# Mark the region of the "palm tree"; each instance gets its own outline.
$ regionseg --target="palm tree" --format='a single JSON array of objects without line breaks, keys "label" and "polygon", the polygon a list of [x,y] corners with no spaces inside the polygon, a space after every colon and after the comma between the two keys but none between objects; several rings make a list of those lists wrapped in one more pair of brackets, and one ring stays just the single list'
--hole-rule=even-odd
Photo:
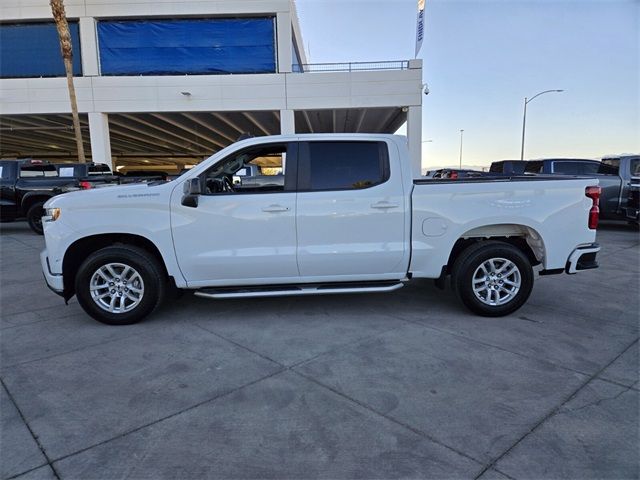
[{"label": "palm tree", "polygon": [[71,37],[65,11],[63,0],[50,0],[50,4],[58,33],[62,55],[66,73],[68,87],[72,112],[73,124],[78,153],[78,161],[82,163],[86,162],[79,119],[75,89],[73,79],[72,48]]}]

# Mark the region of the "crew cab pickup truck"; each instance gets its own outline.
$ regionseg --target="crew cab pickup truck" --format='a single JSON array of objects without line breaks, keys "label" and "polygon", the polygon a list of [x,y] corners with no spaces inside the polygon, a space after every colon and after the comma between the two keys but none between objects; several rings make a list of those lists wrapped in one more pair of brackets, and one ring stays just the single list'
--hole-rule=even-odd
[{"label": "crew cab pickup truck", "polygon": [[44,212],[43,207],[44,203],[53,196],[82,188],[76,178],[60,177],[54,165],[38,160],[0,160],[0,217],[3,222],[15,221],[21,218],[26,218],[30,227],[35,233],[42,234],[42,228],[41,219]]},{"label": "crew cab pickup truck", "polygon": [[[68,300],[75,294],[84,311],[107,325],[135,323],[152,312],[173,288],[190,290],[203,297],[219,298],[393,291],[415,278],[433,278],[442,286],[448,276],[459,298],[471,311],[484,316],[502,316],[517,310],[527,299],[533,287],[535,265],[539,274],[573,273],[597,266],[596,256],[600,248],[595,242],[599,191],[597,180],[575,177],[486,177],[450,180],[413,179],[406,137],[374,134],[314,134],[252,138],[232,144],[171,182],[113,187],[63,195],[47,201],[44,222],[46,248],[40,255],[47,286]],[[243,186],[234,185],[233,179],[239,170],[265,161],[279,158],[281,182]]]}]

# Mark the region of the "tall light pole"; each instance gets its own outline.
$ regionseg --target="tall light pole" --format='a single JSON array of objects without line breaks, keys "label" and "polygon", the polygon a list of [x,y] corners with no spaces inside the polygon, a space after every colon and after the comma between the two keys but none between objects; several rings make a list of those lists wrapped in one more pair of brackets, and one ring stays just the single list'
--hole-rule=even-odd
[{"label": "tall light pole", "polygon": [[460,142],[459,161],[459,168],[462,169],[462,160],[463,142],[463,134],[464,130],[462,129],[460,129]]},{"label": "tall light pole", "polygon": [[565,91],[561,89],[551,89],[553,90],[548,90],[540,92],[535,95],[529,99],[526,96],[524,99],[523,125],[522,130],[521,154],[521,162],[524,158],[524,154],[525,134],[526,122],[527,104],[529,103],[537,97],[544,94],[554,92],[559,93]]}]

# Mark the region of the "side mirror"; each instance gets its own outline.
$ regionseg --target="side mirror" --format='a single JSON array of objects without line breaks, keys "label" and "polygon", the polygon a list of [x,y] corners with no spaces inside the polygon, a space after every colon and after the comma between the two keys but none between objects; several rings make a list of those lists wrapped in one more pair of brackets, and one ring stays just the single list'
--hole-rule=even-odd
[{"label": "side mirror", "polygon": [[200,178],[193,178],[186,181],[183,185],[183,195],[181,203],[185,206],[195,208],[198,206],[198,200],[199,196],[202,192]]}]

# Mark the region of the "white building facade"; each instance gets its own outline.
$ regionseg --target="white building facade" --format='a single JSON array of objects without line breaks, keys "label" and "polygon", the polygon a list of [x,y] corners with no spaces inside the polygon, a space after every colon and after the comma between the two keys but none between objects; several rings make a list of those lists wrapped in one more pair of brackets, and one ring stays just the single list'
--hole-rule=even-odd
[{"label": "white building facade", "polygon": [[[178,169],[203,158],[236,140],[244,132],[259,135],[285,133],[360,132],[394,133],[405,121],[414,174],[420,175],[421,144],[422,60],[343,64],[307,64],[294,0],[65,0],[74,46],[74,80],[88,156],[94,161],[122,167],[141,168],[148,164],[176,164]],[[74,159],[73,137],[69,129],[70,102],[57,42],[52,43],[53,27],[48,0],[1,0],[0,5],[0,157],[29,157]]]}]

